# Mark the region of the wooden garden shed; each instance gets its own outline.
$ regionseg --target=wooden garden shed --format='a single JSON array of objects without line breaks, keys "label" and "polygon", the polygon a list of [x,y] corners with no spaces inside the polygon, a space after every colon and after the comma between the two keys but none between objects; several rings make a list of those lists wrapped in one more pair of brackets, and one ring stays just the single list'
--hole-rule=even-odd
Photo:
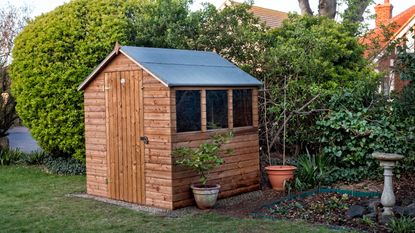
[{"label": "wooden garden shed", "polygon": [[232,130],[235,136],[224,148],[234,149],[232,154],[223,155],[225,163],[209,174],[211,181],[221,185],[220,198],[221,198],[259,189],[259,178],[258,99],[258,88],[262,85],[259,81],[215,53],[198,51],[122,46],[117,46],[114,50],[85,80],[77,89],[84,91],[87,188],[89,194],[135,203],[169,209],[175,209],[193,204],[193,196],[190,189],[191,183],[198,182],[198,174],[175,165],[172,151],[179,146],[187,146],[196,147],[215,134]]}]

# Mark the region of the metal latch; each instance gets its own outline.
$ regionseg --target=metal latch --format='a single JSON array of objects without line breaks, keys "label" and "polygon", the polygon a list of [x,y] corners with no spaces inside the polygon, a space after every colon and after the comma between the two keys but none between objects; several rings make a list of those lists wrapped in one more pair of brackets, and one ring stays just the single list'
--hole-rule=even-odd
[{"label": "metal latch", "polygon": [[140,139],[141,140],[145,143],[143,144],[149,144],[149,141],[147,136],[141,136]]}]

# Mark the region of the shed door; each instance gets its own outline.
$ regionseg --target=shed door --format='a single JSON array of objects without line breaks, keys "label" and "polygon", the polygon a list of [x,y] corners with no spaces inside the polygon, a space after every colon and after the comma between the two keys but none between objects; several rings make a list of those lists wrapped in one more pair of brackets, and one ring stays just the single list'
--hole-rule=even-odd
[{"label": "shed door", "polygon": [[111,72],[105,73],[105,79],[107,122],[107,140],[109,173],[108,185],[111,198],[136,203],[144,203],[144,145],[140,138],[143,134],[143,113],[142,108],[143,104],[142,87],[142,71],[123,71],[121,72]]}]

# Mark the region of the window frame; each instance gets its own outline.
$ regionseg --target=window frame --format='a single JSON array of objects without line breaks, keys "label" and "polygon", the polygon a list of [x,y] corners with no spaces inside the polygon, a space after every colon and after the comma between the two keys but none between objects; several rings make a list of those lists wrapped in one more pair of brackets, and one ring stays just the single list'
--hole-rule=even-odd
[{"label": "window frame", "polygon": [[[183,134],[205,133],[218,132],[225,132],[229,130],[240,130],[256,128],[258,127],[258,117],[257,113],[258,109],[258,87],[176,87],[171,89],[173,93],[179,90],[200,91],[201,116],[201,130],[195,131],[177,132],[177,128],[176,101],[176,96],[174,95],[174,100],[171,101],[174,103],[174,128],[173,133],[182,135]],[[206,104],[207,98],[206,91],[211,90],[226,90],[228,99],[227,98],[228,128],[211,129],[207,129],[207,119]],[[250,89],[252,97],[252,124],[249,126],[234,127],[233,122],[233,90],[239,90],[242,89]]]}]

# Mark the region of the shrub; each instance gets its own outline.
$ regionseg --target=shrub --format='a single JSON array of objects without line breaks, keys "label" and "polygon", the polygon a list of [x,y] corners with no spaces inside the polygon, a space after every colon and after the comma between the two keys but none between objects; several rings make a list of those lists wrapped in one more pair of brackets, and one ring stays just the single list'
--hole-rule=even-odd
[{"label": "shrub", "polygon": [[[219,157],[221,150],[222,145],[228,142],[233,136],[232,131],[227,134],[223,135],[216,135],[211,138],[211,142],[207,142],[200,145],[198,148],[194,149],[187,147],[179,147],[173,151],[173,155],[177,158],[176,163],[181,166],[189,168],[194,170],[198,173],[200,180],[201,184],[205,186],[207,181],[207,177],[210,170],[214,168],[223,164],[224,160]],[[226,151],[226,153],[230,153],[230,151]]]},{"label": "shrub", "polygon": [[399,218],[395,218],[390,221],[387,225],[387,230],[392,233],[410,233],[415,232],[415,218],[406,217],[403,217]]},{"label": "shrub", "polygon": [[81,162],[71,157],[67,158],[61,157],[55,157],[47,156],[42,162],[42,164],[46,167],[47,171],[53,174],[64,175],[83,175],[87,172],[86,171],[85,165]]},{"label": "shrub", "polygon": [[0,150],[0,166],[6,166],[15,164],[28,165],[37,165],[44,166],[48,172],[53,174],[64,175],[85,175],[86,171],[85,165],[81,162],[73,158],[69,157],[63,157],[51,156],[46,153],[42,151],[34,151],[27,153],[17,150]]},{"label": "shrub", "polygon": [[[359,43],[356,37],[352,34],[347,26],[325,17],[316,17],[292,15],[284,22],[282,27],[269,32],[269,39],[271,43],[265,54],[264,76],[265,102],[262,108],[267,118],[263,125],[267,125],[264,131],[268,134],[267,146],[271,147],[270,152],[278,150],[283,142],[283,132],[282,128],[285,121],[287,126],[286,135],[287,152],[292,155],[304,154],[306,145],[312,154],[319,154],[319,145],[318,138],[321,132],[316,127],[316,122],[330,110],[328,103],[332,96],[344,88],[351,88],[366,83],[374,83],[378,75],[373,70],[363,54],[364,49]],[[287,101],[283,101],[285,91]]]},{"label": "shrub", "polygon": [[12,89],[18,103],[16,108],[24,124],[30,129],[33,136],[38,142],[41,148],[50,154],[71,155],[80,160],[84,160],[84,140],[83,99],[82,93],[77,91],[77,87],[83,80],[105,57],[111,50],[117,40],[122,44],[161,47],[183,46],[186,41],[181,34],[183,30],[187,29],[188,0],[158,0],[154,1],[120,0],[74,0],[61,6],[50,12],[37,17],[27,25],[17,38],[13,51],[13,61],[11,70],[12,82]]}]

